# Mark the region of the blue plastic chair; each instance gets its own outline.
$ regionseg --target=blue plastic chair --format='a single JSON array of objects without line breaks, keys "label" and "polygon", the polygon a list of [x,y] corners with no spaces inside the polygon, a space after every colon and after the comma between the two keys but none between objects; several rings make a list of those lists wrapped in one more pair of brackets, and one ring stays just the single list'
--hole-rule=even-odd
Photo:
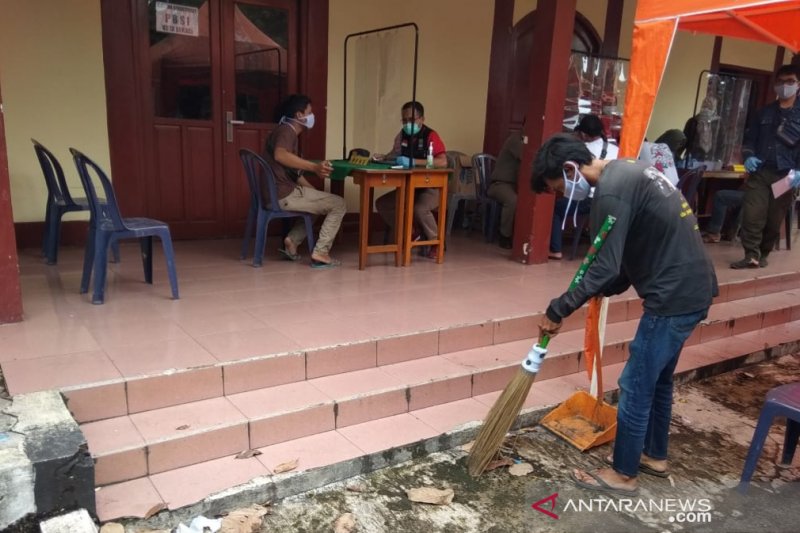
[{"label": "blue plastic chair", "polygon": [[[111,182],[99,166],[79,151],[70,148],[72,155],[89,202],[91,213],[89,232],[87,239],[81,283],[81,294],[88,292],[90,278],[94,272],[93,304],[104,304],[104,291],[106,282],[108,247],[122,239],[138,238],[140,242],[145,281],[152,285],[152,239],[155,235],[161,240],[166,261],[173,299],[179,298],[177,277],[171,236],[167,223],[147,218],[123,218],[120,213]],[[96,194],[100,187],[105,197],[104,201]]]},{"label": "blue plastic chair", "polygon": [[479,205],[483,215],[483,231],[486,242],[493,242],[497,234],[501,212],[501,206],[499,202],[489,197],[487,193],[489,185],[489,181],[496,161],[496,157],[483,153],[473,155],[472,159],[473,169],[473,174],[475,178],[477,198]]},{"label": "blue plastic chair", "polygon": [[740,491],[746,491],[748,485],[751,480],[770,428],[775,417],[786,417],[786,430],[781,463],[786,464],[791,464],[800,438],[800,382],[774,387],[767,394],[765,403],[760,415],[743,469],[739,487]]},{"label": "blue plastic chair", "polygon": [[[251,200],[257,207],[256,216],[256,239],[253,262],[254,267],[262,267],[268,224],[273,219],[283,219],[293,217],[302,217],[305,222],[309,253],[313,253],[314,246],[313,217],[311,213],[284,210],[279,206],[275,176],[268,162],[251,150],[241,149],[239,153],[244,167],[251,193]],[[261,176],[264,176],[268,189],[269,205],[265,205],[263,193]],[[249,242],[250,230],[246,229],[245,238],[242,248],[242,257],[246,256],[247,246]],[[253,211],[252,204],[248,217],[248,229],[252,226],[251,214]]]},{"label": "blue plastic chair", "polygon": [[[70,212],[89,211],[89,203],[86,197],[71,197],[62,167],[54,154],[33,138],[31,140],[46,183],[48,194],[46,206],[45,223],[42,251],[48,265],[55,265],[57,260],[61,228],[61,219],[63,215]],[[112,248],[115,262],[119,262],[119,249],[117,245]]]}]

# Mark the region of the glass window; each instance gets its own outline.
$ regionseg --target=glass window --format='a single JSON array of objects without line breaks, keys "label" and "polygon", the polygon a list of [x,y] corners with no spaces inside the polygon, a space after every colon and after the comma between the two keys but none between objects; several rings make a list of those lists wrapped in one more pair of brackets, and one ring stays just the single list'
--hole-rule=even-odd
[{"label": "glass window", "polygon": [[236,109],[236,119],[248,122],[272,122],[274,110],[287,93],[287,74],[289,38],[289,14],[287,10],[277,8],[242,4],[236,4],[234,16],[234,50]]},{"label": "glass window", "polygon": [[148,0],[150,57],[151,65],[151,88],[155,115],[159,117],[210,120],[212,113],[211,87],[212,83],[209,32],[209,8],[207,0],[173,0],[169,2]]}]

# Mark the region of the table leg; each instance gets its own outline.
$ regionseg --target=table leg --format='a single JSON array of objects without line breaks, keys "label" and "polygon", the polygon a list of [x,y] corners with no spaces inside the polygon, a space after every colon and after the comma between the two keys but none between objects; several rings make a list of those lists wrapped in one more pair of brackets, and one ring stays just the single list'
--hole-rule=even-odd
[{"label": "table leg", "polygon": [[411,247],[412,230],[414,215],[414,206],[415,188],[409,179],[409,184],[406,189],[405,208],[405,226],[403,234],[403,266],[409,266],[411,262],[412,245]]},{"label": "table leg", "polygon": [[372,189],[371,184],[367,178],[360,183],[360,202],[359,225],[359,270],[365,270],[367,262],[367,252],[369,233],[369,220],[371,212],[369,199],[370,199]]},{"label": "table leg", "polygon": [[394,241],[397,247],[395,254],[395,263],[396,267],[400,267],[403,261],[404,241],[403,227],[404,221],[404,212],[406,189],[404,185],[396,187],[395,219],[394,230]]}]

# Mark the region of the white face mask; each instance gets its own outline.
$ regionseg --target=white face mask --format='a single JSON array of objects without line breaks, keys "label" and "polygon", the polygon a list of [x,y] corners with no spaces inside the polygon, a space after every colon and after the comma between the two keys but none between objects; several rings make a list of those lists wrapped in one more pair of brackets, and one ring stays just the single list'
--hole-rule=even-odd
[{"label": "white face mask", "polygon": [[[591,186],[579,170],[578,165],[572,162],[568,162],[564,164],[574,167],[574,176],[573,180],[568,179],[566,169],[562,169],[562,173],[565,185],[564,195],[568,198],[568,203],[565,212],[565,216],[569,211],[572,201],[578,202],[582,201],[589,197]],[[577,225],[577,208],[574,212],[574,225]],[[562,222],[562,230],[565,228],[566,220],[566,215]]]},{"label": "white face mask", "polygon": [[777,96],[780,100],[787,100],[793,97],[797,92],[799,84],[795,83],[790,85],[786,84],[777,84],[773,87]]},{"label": "white face mask", "polygon": [[313,113],[310,114],[300,119],[295,118],[291,117],[283,117],[279,123],[283,123],[287,120],[291,120],[300,124],[304,126],[308,129],[312,129],[314,125],[315,121],[315,117]]}]

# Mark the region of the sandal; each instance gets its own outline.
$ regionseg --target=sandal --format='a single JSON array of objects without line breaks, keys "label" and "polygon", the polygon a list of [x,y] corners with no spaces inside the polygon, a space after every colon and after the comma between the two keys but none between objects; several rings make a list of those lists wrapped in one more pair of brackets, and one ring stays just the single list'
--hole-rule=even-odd
[{"label": "sandal", "polygon": [[278,250],[281,255],[282,255],[284,260],[294,261],[298,261],[301,257],[298,253],[293,254],[284,248],[282,248]]},{"label": "sandal", "polygon": [[314,268],[320,269],[333,268],[337,267],[341,265],[341,261],[332,259],[328,262],[319,261],[312,259],[311,262],[311,267]]},{"label": "sandal", "polygon": [[554,260],[562,260],[563,256],[564,255],[560,252],[549,252],[548,257],[549,259]]},{"label": "sandal", "polygon": [[[661,478],[669,478],[670,474],[668,470],[658,470],[651,467],[645,464],[640,462],[639,467],[639,471],[645,474]],[[613,459],[605,456],[605,463],[613,467]]]},{"label": "sandal", "polygon": [[574,472],[570,474],[570,476],[578,487],[594,491],[625,496],[636,496],[639,492],[638,488],[632,490],[620,488],[612,487],[595,473],[584,471],[587,474],[597,482],[596,484],[586,482],[576,477]]}]

